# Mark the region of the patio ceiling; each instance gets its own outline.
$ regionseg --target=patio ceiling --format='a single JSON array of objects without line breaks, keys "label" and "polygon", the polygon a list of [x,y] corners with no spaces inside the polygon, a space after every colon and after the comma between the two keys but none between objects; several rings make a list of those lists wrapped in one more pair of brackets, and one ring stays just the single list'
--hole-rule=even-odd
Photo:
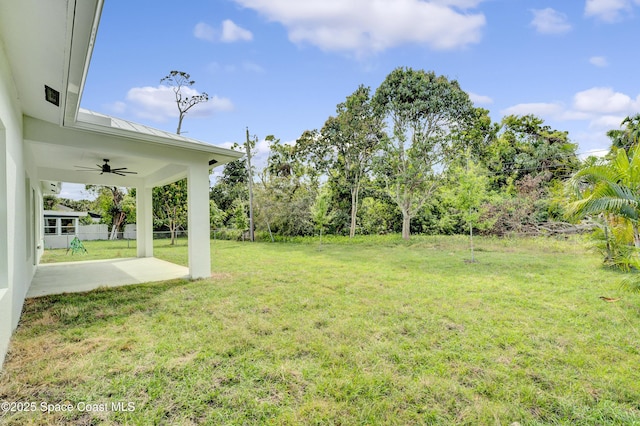
[{"label": "patio ceiling", "polygon": [[[133,187],[150,187],[163,185],[186,177],[188,164],[207,162],[213,167],[237,159],[241,155],[236,152],[166,132],[89,111],[81,110],[78,115],[78,120],[74,127],[63,127],[30,117],[24,116],[24,133],[25,141],[37,168],[39,180]],[[114,168],[124,167],[137,173],[124,176],[90,171],[80,171],[84,167],[97,167],[104,163],[104,159],[109,159],[109,164]]]}]

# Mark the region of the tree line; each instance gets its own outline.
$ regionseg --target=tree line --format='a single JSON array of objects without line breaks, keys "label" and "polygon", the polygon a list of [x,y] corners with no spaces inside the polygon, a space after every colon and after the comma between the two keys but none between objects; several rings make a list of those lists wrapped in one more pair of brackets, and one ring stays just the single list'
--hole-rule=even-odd
[{"label": "tree line", "polygon": [[[258,238],[273,240],[277,237],[401,233],[406,240],[414,233],[445,234],[469,234],[472,248],[474,232],[490,235],[533,235],[554,228],[549,224],[588,222],[596,248],[601,251],[605,264],[629,271],[640,270],[637,253],[640,241],[640,114],[627,117],[618,128],[606,133],[613,145],[605,157],[578,159],[577,145],[570,140],[566,131],[553,129],[535,115],[509,115],[493,123],[488,110],[475,107],[458,82],[428,71],[403,67],[393,70],[375,90],[361,85],[336,106],[335,114],[327,118],[320,127],[303,131],[294,144],[285,144],[273,134],[265,137],[270,149],[265,167],[256,171],[250,160],[258,138],[246,132],[246,142],[233,146],[247,155],[226,165],[210,192],[210,228],[233,230],[227,234],[237,237],[254,228]],[[45,208],[53,208],[56,202],[78,210],[95,210],[116,232],[125,223],[135,223],[135,190],[113,187],[87,186],[97,196],[93,202],[45,198]],[[169,231],[173,240],[178,230],[187,228],[187,186],[184,180],[153,190],[154,230]],[[177,134],[189,109],[209,99],[207,94],[185,97],[181,90],[195,83],[186,72],[172,71],[160,81],[172,86],[179,115]]]},{"label": "tree line", "polygon": [[412,233],[446,233],[479,232],[496,235],[533,233],[542,222],[564,220],[563,182],[578,170],[577,144],[570,142],[567,132],[550,128],[540,118],[530,115],[504,117],[499,124],[492,121],[487,110],[475,107],[458,82],[428,71],[397,67],[375,90],[361,85],[336,106],[336,114],[328,117],[321,127],[304,131],[293,145],[285,144],[273,135],[266,137],[270,150],[264,170],[248,170],[244,158],[228,164],[211,190],[212,226],[242,229],[248,226],[248,181],[254,181],[254,201],[255,225],[258,235],[298,236],[325,233],[345,235],[390,233],[399,232],[407,240]]}]

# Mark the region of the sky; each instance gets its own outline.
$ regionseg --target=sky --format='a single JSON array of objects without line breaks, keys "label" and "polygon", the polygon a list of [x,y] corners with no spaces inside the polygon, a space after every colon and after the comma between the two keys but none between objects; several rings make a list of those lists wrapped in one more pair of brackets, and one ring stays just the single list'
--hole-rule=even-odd
[{"label": "sky", "polygon": [[[640,60],[635,49],[640,36],[640,0],[317,0],[187,0],[179,2],[160,0],[106,0],[82,99],[81,107],[169,131],[176,131],[178,111],[171,91],[159,81],[173,69],[191,74],[194,93],[207,93],[211,99],[188,112],[181,131],[186,136],[224,147],[244,142],[246,128],[259,139],[257,163],[264,163],[269,148],[264,139],[268,134],[292,144],[305,130],[320,129],[328,117],[335,114],[336,106],[362,84],[374,91],[391,71],[398,67],[420,68],[458,81],[477,106],[489,110],[494,122],[510,114],[535,114],[554,129],[568,131],[580,154],[598,153],[611,146],[605,132],[618,127],[626,116],[640,113]],[[78,186],[64,184],[60,197],[83,198]]]}]

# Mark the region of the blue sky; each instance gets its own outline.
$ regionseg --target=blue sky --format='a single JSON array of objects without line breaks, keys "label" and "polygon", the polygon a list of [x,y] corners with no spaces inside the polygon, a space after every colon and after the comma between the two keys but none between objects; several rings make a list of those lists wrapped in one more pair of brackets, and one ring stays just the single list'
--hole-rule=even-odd
[{"label": "blue sky", "polygon": [[573,0],[569,1],[507,0],[223,0],[172,2],[161,0],[138,0],[131,2],[106,0],[82,102],[82,107],[174,132],[177,124],[177,110],[169,92],[160,86],[160,79],[173,70],[187,71],[195,81],[194,90],[208,93],[213,100],[187,115],[183,128],[184,135],[222,146],[243,141],[246,127],[260,139],[259,154],[264,159],[267,148],[264,137],[270,134],[291,143],[306,129],[320,128],[338,105],[362,83],[374,91],[390,71],[400,66],[433,71],[459,81],[477,105],[489,110],[495,122],[508,114],[536,114],[554,128],[567,131],[582,153],[610,147],[605,131],[618,127],[624,117],[640,112],[639,58],[635,49],[640,36],[640,0]]}]

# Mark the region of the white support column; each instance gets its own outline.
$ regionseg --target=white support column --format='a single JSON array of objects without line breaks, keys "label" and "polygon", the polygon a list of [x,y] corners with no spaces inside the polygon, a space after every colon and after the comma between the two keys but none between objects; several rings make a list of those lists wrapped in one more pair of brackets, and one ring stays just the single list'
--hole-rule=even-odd
[{"label": "white support column", "polygon": [[207,278],[211,276],[210,240],[209,199],[209,167],[207,161],[200,164],[193,164],[188,167],[187,177],[188,185],[188,255],[190,275],[192,279]]},{"label": "white support column", "polygon": [[152,188],[138,187],[136,190],[136,229],[137,251],[137,257],[153,257],[153,222],[152,199]]}]

